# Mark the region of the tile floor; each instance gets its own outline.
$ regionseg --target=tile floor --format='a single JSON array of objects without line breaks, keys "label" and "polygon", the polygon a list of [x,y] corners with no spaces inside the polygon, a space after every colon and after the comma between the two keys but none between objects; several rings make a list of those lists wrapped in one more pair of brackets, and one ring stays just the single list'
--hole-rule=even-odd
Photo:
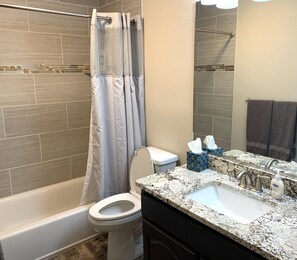
[{"label": "tile floor", "polygon": [[[90,240],[84,242],[80,244],[74,246],[64,251],[57,255],[51,257],[47,260],[107,260],[107,241],[108,235],[107,233],[103,233]],[[143,256],[138,258],[134,260],[143,260]]]}]

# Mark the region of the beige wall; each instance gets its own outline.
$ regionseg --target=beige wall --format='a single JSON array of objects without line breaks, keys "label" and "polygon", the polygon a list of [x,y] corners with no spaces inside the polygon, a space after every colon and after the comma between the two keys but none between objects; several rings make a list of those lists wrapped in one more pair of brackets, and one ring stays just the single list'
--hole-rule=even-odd
[{"label": "beige wall", "polygon": [[192,128],[193,122],[193,100],[194,36],[195,14],[195,0],[143,0],[143,13],[145,24],[145,75],[146,97],[147,133],[147,140],[149,145],[165,149],[178,155],[182,163],[186,163],[185,158],[187,149],[187,142],[193,138]]},{"label": "beige wall", "polygon": [[241,1],[238,10],[237,35],[235,70],[234,100],[233,107],[232,141],[230,147],[245,150],[246,120],[247,105],[245,101],[247,98],[258,99],[267,99],[297,101],[297,70],[296,66],[297,48],[297,0],[272,0],[274,1],[263,3],[256,3],[252,1]]}]

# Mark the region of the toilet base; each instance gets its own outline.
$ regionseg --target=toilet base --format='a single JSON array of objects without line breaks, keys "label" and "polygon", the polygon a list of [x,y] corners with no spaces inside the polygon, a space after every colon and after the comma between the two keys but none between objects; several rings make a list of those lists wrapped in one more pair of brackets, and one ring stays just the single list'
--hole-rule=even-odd
[{"label": "toilet base", "polygon": [[112,231],[114,232],[109,232],[108,239],[108,241],[107,260],[130,260],[135,258],[135,246],[134,239],[133,230],[128,231],[128,230],[123,231],[125,232],[120,232]]}]

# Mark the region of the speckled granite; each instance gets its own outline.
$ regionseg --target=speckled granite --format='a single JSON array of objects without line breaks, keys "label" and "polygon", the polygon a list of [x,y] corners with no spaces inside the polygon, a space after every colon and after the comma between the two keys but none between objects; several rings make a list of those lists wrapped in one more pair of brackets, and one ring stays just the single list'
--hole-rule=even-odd
[{"label": "speckled granite", "polygon": [[[269,190],[264,189],[263,193],[259,194],[242,188],[237,185],[237,181],[233,178],[208,169],[199,173],[186,169],[183,165],[165,173],[159,173],[137,180],[136,183],[140,188],[202,223],[203,223],[248,248],[269,259],[297,259],[297,200],[285,195],[281,201],[274,200],[269,194]],[[199,203],[185,198],[185,195],[207,185],[211,182],[218,182],[247,195],[264,201],[271,205],[275,205],[275,210],[267,213],[248,224],[242,224]]]},{"label": "speckled granite", "polygon": [[[272,170],[265,169],[259,166],[241,162],[236,159],[230,158],[224,157],[226,156],[221,157],[212,155],[209,155],[209,168],[213,169],[223,174],[233,177],[237,176],[242,169],[251,173],[252,173],[252,181],[254,185],[256,178],[257,175],[269,176],[271,180],[275,174]],[[290,176],[281,176],[284,183],[285,190],[285,194],[293,197],[297,199],[297,179],[293,178]],[[263,180],[263,186],[269,189],[270,185],[270,181]]]}]

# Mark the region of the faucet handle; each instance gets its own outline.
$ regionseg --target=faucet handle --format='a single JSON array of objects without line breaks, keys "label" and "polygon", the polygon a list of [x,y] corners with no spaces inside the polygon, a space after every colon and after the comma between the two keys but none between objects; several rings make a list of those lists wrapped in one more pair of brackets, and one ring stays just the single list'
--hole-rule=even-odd
[{"label": "faucet handle", "polygon": [[261,175],[257,175],[256,180],[256,182],[254,190],[257,192],[263,192],[262,183],[262,179],[270,180],[270,177]]}]

